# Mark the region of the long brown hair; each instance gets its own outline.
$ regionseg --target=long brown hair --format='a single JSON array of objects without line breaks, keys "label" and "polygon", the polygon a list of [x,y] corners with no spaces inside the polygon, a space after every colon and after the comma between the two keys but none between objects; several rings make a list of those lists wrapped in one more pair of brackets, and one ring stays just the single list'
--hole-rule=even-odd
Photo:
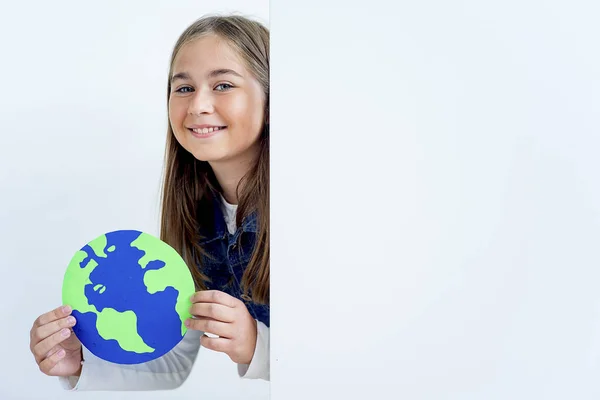
[{"label": "long brown hair", "polygon": [[[224,40],[237,51],[264,90],[265,100],[265,119],[259,139],[260,151],[256,162],[240,182],[237,188],[239,203],[236,218],[238,223],[253,212],[257,215],[257,232],[252,255],[241,281],[244,297],[261,304],[269,304],[270,263],[269,242],[269,125],[268,121],[269,99],[269,30],[261,24],[246,17],[235,15],[222,16],[214,15],[201,18],[190,25],[181,35],[175,45],[171,57],[168,80],[167,103],[170,95],[174,60],[184,45],[207,34],[213,34]],[[208,162],[198,160],[179,144],[169,122],[168,126],[161,210],[161,239],[173,247],[185,260],[199,290],[205,289],[208,278],[202,271],[201,255],[206,255],[200,244],[201,239],[200,228],[209,222],[213,203],[218,200],[213,194],[221,190]]]}]

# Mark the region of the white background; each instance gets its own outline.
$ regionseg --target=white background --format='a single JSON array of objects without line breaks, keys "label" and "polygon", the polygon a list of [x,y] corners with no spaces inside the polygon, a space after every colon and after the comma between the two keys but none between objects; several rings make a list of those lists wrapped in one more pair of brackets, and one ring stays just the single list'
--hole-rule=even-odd
[{"label": "white background", "polygon": [[[484,399],[596,399],[600,394],[600,290],[599,250],[600,190],[598,179],[600,57],[597,48],[599,7],[590,1],[402,2],[303,1],[292,4],[278,0],[270,5],[272,80],[271,114],[272,136],[272,398],[289,400],[313,398]],[[0,14],[2,98],[0,161],[0,237],[4,277],[0,312],[2,353],[0,399],[64,398],[55,381],[39,374],[28,352],[28,329],[35,316],[58,302],[63,271],[75,248],[100,232],[129,227],[156,232],[159,178],[166,122],[164,89],[168,56],[175,38],[188,23],[210,9],[190,2],[113,2],[95,5],[73,2],[49,5],[16,2]],[[111,394],[112,398],[267,398],[268,384],[238,380],[229,359],[202,350],[191,379],[178,391],[161,393]],[[226,7],[267,16],[267,3],[253,5],[244,0]],[[79,393],[77,397],[98,400],[106,395]]]},{"label": "white background", "polygon": [[[62,1],[57,2],[31,1],[3,3],[0,12],[1,89],[0,102],[0,230],[2,281],[0,318],[1,326],[0,399],[61,399],[68,397],[56,380],[40,373],[29,350],[29,330],[36,316],[61,304],[62,279],[66,266],[77,249],[100,234],[117,229],[137,229],[158,235],[159,187],[167,125],[166,86],[170,53],[177,38],[190,23],[206,13],[238,11],[268,23],[268,0],[231,0],[215,2],[185,1],[112,1],[100,2]],[[240,380],[234,363],[224,354],[201,349],[191,375],[182,387],[173,392],[110,393],[110,399],[268,399],[269,382]],[[108,394],[79,392],[74,396],[79,399],[105,399]]]},{"label": "white background", "polygon": [[272,399],[421,399],[460,400],[598,399],[600,395],[600,156],[599,5],[591,1],[306,1],[291,6],[279,0],[271,3],[272,53],[272,358]]}]

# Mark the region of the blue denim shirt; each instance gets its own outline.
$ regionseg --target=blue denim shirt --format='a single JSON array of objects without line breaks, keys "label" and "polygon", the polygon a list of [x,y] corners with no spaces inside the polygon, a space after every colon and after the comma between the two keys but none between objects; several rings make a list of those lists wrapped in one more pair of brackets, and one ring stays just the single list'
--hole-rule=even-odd
[{"label": "blue denim shirt", "polygon": [[270,305],[257,304],[242,297],[241,282],[243,274],[251,257],[257,233],[257,220],[255,212],[245,218],[234,234],[230,234],[227,228],[223,213],[219,204],[215,202],[213,206],[214,216],[214,222],[213,226],[202,231],[203,238],[199,243],[210,257],[202,256],[202,272],[212,281],[206,283],[207,289],[222,291],[243,301],[252,317],[270,327]]}]

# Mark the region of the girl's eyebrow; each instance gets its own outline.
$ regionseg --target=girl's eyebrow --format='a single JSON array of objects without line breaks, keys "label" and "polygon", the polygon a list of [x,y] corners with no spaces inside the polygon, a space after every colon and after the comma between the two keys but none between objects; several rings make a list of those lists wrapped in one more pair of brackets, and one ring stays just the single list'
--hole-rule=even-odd
[{"label": "girl's eyebrow", "polygon": [[[221,69],[212,70],[207,74],[207,78],[214,78],[221,75],[225,75],[230,74],[242,78],[244,77],[232,69],[221,68]],[[186,72],[180,72],[173,75],[171,79],[171,83],[178,79],[185,80],[191,80],[190,75]]]},{"label": "girl's eyebrow", "polygon": [[236,76],[240,78],[243,78],[243,76],[235,71],[231,69],[221,68],[222,69],[217,69],[212,71],[208,74],[208,78],[214,78],[220,75],[225,75],[230,74]]},{"label": "girl's eyebrow", "polygon": [[190,80],[190,77],[188,73],[184,72],[181,72],[174,74],[171,79],[171,83],[175,82],[174,81],[179,79],[184,80]]}]

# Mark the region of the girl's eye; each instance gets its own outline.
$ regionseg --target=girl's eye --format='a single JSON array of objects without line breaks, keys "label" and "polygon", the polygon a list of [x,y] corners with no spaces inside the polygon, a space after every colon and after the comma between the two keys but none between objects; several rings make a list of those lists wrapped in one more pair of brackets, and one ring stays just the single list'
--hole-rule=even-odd
[{"label": "girl's eye", "polygon": [[175,91],[175,92],[180,93],[188,93],[194,90],[190,87],[182,87],[176,90]]},{"label": "girl's eye", "polygon": [[[227,83],[223,83],[218,85],[214,88],[218,91],[224,91],[233,88],[233,86]],[[222,89],[219,89],[220,88]]]}]

